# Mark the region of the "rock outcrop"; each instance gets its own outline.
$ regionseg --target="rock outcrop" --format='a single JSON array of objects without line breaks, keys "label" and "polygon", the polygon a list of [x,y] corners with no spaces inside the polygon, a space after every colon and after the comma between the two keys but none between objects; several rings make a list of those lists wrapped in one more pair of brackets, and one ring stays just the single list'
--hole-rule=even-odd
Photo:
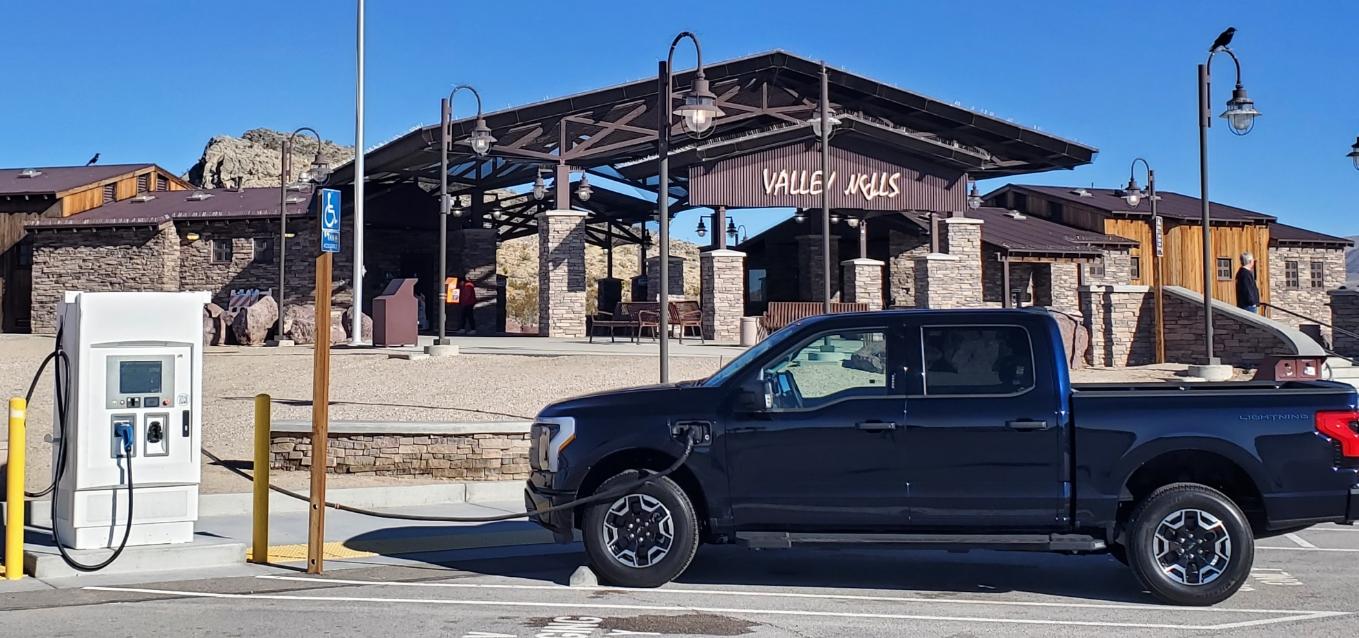
[{"label": "rock outcrop", "polygon": [[[253,129],[245,132],[240,138],[224,135],[215,136],[207,144],[202,155],[184,177],[200,188],[219,188],[240,185],[244,187],[265,187],[278,186],[283,143],[289,134],[267,129]],[[317,141],[307,133],[295,137],[292,149],[292,169],[289,180],[294,180],[311,165],[317,150]],[[329,141],[321,141],[321,156],[333,168],[351,160],[354,155],[352,147],[338,145]]]}]

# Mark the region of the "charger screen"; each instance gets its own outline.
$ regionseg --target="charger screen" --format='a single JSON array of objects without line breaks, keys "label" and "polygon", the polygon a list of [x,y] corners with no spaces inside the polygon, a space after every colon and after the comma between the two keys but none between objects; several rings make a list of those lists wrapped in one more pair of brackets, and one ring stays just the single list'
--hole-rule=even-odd
[{"label": "charger screen", "polygon": [[135,394],[160,393],[162,389],[162,363],[158,361],[124,361],[119,363],[119,394]]}]

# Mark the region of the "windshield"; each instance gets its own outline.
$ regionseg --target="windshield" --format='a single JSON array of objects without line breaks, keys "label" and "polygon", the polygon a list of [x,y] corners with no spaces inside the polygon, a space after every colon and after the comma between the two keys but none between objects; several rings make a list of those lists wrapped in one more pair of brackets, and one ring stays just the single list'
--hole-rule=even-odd
[{"label": "windshield", "polygon": [[749,362],[759,358],[771,351],[781,348],[806,320],[804,319],[792,323],[744,352],[701,383],[702,387],[716,387],[723,384],[746,367]]}]

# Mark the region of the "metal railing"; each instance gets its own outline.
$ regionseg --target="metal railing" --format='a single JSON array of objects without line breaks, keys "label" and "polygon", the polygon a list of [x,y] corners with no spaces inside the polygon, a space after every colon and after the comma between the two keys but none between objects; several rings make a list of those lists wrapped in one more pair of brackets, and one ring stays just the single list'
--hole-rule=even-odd
[{"label": "metal railing", "polygon": [[[1334,333],[1342,334],[1358,341],[1359,341],[1359,333],[1335,327],[1335,326],[1326,322],[1318,320],[1312,317],[1265,302],[1260,302],[1260,306],[1267,308],[1271,310],[1276,310],[1311,323],[1316,324],[1329,329]],[[1320,344],[1327,355],[1348,361],[1352,364],[1356,363],[1356,359],[1338,353],[1324,344]]]}]

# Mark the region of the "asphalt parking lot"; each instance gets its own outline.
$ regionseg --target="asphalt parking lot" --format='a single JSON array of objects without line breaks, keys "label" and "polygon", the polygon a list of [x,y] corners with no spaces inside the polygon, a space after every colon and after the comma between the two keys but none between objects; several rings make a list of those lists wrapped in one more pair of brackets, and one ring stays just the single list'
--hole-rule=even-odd
[{"label": "asphalt parking lot", "polygon": [[1359,630],[1359,527],[1321,526],[1292,535],[1261,540],[1251,582],[1227,603],[1210,609],[1160,606],[1138,587],[1129,571],[1109,557],[986,552],[898,551],[754,551],[733,547],[706,547],[680,581],[655,591],[568,587],[569,576],[584,558],[578,547],[536,547],[332,563],[325,577],[285,571],[252,576],[134,585],[107,585],[0,595],[7,635],[181,636],[186,635],[295,635],[305,627],[308,635],[433,635],[475,638],[620,636],[637,635],[696,636],[1106,635],[1114,631],[1127,635],[1200,634],[1258,636],[1304,633],[1309,636],[1354,636]]}]

